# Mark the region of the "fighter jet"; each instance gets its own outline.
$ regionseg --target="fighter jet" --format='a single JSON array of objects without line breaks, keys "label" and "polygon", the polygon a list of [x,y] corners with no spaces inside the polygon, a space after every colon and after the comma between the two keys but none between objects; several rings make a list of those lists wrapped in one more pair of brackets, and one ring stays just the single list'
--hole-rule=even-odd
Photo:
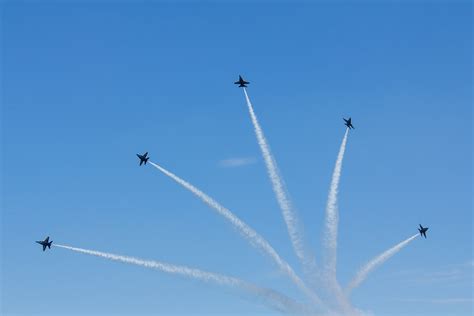
[{"label": "fighter jet", "polygon": [[235,82],[234,83],[234,84],[238,84],[240,88],[241,87],[247,87],[247,83],[248,84],[250,83],[246,81],[239,75],[239,80]]},{"label": "fighter jet", "polygon": [[51,245],[53,241],[49,241],[49,236],[43,241],[37,241],[35,242],[41,245],[42,245],[43,249],[43,251],[45,251],[47,246],[50,250],[51,246]]},{"label": "fighter jet", "polygon": [[146,164],[149,159],[149,157],[147,157],[148,153],[147,151],[146,153],[142,155],[138,154],[137,155],[137,156],[140,160],[140,167],[144,162],[145,166]]},{"label": "fighter jet", "polygon": [[351,118],[347,119],[343,118],[344,122],[345,120],[345,125],[350,129],[352,128],[353,130],[354,128],[351,122]]},{"label": "fighter jet", "polygon": [[429,228],[428,227],[424,228],[421,224],[419,224],[420,228],[418,228],[419,231],[421,236],[425,236],[423,237],[427,238],[426,236],[426,232]]}]

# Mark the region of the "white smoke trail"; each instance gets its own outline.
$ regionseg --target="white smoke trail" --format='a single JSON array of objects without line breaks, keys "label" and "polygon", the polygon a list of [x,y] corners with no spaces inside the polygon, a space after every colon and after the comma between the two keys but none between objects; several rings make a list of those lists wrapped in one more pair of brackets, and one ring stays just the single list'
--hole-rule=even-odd
[{"label": "white smoke trail", "polygon": [[253,245],[257,247],[267,254],[277,265],[293,282],[301,290],[317,304],[321,304],[321,301],[314,292],[310,290],[296,274],[289,264],[281,258],[274,248],[260,235],[251,227],[240,219],[228,209],[223,206],[206,194],[191,184],[184,180],[157,164],[150,161],[149,163],[156,168],[179,184],[190,191],[196,196],[226,219]]},{"label": "white smoke trail", "polygon": [[358,287],[363,281],[365,281],[371,271],[372,271],[382,264],[398,252],[412,241],[420,235],[416,234],[403,241],[391,248],[381,254],[370,261],[357,272],[355,276],[348,285],[345,290],[346,294],[349,296],[354,288]]},{"label": "white smoke trail", "polygon": [[336,300],[338,307],[347,313],[351,310],[351,306],[340,285],[337,279],[336,269],[337,267],[337,249],[338,227],[339,218],[337,201],[338,195],[338,191],[341,174],[343,160],[349,132],[349,128],[347,128],[344,135],[338,154],[332,177],[326,208],[324,233],[323,238],[324,272],[322,276],[323,281]]},{"label": "white smoke trail", "polygon": [[324,258],[325,262],[324,267],[329,278],[334,279],[336,278],[337,255],[337,249],[338,227],[339,218],[337,201],[338,191],[342,166],[349,130],[347,127],[339,151],[333,173],[327,202],[325,223],[323,240],[324,254]]},{"label": "white smoke trail", "polygon": [[275,160],[259,123],[246,90],[244,87],[245,96],[250,116],[252,121],[259,146],[266,165],[267,171],[272,184],[273,189],[284,218],[293,248],[297,256],[308,271],[314,270],[314,261],[308,258],[306,254],[301,231],[301,226],[295,212],[287,195],[284,183],[281,177]]},{"label": "white smoke trail", "polygon": [[79,248],[57,244],[53,244],[53,246],[70,250],[81,253],[104,258],[125,263],[137,265],[148,268],[156,269],[166,273],[175,274],[207,282],[211,282],[217,284],[241,289],[260,298],[265,299],[266,303],[281,311],[291,313],[301,313],[305,312],[309,309],[290,298],[280,293],[270,289],[262,288],[234,277],[203,271],[198,269],[164,263],[156,261],[144,260],[132,257]]}]

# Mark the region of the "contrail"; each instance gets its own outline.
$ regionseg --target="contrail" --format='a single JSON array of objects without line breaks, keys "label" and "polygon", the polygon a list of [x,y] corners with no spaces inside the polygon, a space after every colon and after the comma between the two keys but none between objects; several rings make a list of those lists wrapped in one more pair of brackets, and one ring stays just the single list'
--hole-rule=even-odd
[{"label": "contrail", "polygon": [[264,251],[277,265],[306,295],[312,299],[314,303],[321,304],[321,301],[314,292],[310,290],[296,274],[289,264],[281,258],[274,248],[260,235],[251,227],[240,219],[228,209],[223,206],[206,194],[186,181],[180,178],[176,175],[157,164],[150,161],[150,164],[182,186],[190,191],[226,219],[254,246]]},{"label": "contrail", "polygon": [[403,241],[391,248],[381,254],[370,261],[357,272],[355,276],[350,282],[346,288],[345,291],[348,296],[351,294],[352,290],[360,285],[366,279],[370,272],[382,264],[398,252],[412,241],[420,235],[416,234]]},{"label": "contrail", "polygon": [[79,248],[57,244],[53,244],[53,246],[70,250],[81,253],[104,258],[125,263],[137,265],[148,268],[156,269],[166,273],[175,274],[202,281],[214,283],[235,288],[239,288],[250,294],[256,295],[258,297],[264,299],[267,304],[271,304],[272,307],[282,312],[295,313],[295,312],[302,313],[308,310],[308,308],[298,303],[292,299],[276,291],[270,289],[262,288],[237,278],[210,272],[203,271],[198,269],[164,263],[156,261],[145,260],[132,257]]},{"label": "contrail", "polygon": [[343,160],[349,132],[349,128],[347,128],[344,135],[338,154],[332,177],[331,183],[329,191],[325,215],[325,223],[323,239],[324,272],[322,276],[323,280],[328,288],[333,294],[340,308],[347,312],[351,309],[350,305],[337,279],[336,269],[337,267],[337,249],[338,227],[339,218],[337,201],[339,185]]},{"label": "contrail", "polygon": [[259,123],[246,90],[244,87],[245,96],[250,116],[252,121],[259,146],[266,165],[267,171],[272,184],[273,189],[284,218],[293,248],[297,256],[308,271],[314,270],[314,260],[309,259],[305,252],[305,248],[303,244],[303,237],[301,231],[301,226],[295,212],[287,195],[285,186],[280,174],[276,163],[262,129]]},{"label": "contrail", "polygon": [[327,202],[325,223],[323,240],[324,256],[324,262],[325,260],[324,268],[326,272],[331,279],[336,279],[337,252],[337,248],[338,226],[339,218],[337,201],[338,191],[342,166],[349,130],[349,128],[347,128],[344,135],[339,151],[333,173]]}]

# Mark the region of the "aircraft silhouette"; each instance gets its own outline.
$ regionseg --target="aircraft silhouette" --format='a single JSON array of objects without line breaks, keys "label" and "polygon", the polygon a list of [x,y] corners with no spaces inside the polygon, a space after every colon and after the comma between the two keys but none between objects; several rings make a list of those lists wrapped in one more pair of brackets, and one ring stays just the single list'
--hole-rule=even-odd
[{"label": "aircraft silhouette", "polygon": [[51,245],[53,241],[49,241],[49,236],[43,241],[37,241],[35,242],[41,245],[42,245],[43,249],[44,252],[46,249],[46,247],[50,249],[51,247]]},{"label": "aircraft silhouette", "polygon": [[354,129],[354,128],[351,122],[351,118],[347,119],[343,118],[344,122],[345,120],[345,125],[350,129]]},{"label": "aircraft silhouette", "polygon": [[149,157],[147,157],[148,153],[147,151],[146,153],[142,155],[138,154],[137,155],[137,156],[140,160],[140,167],[144,162],[145,166],[146,164],[149,159]]},{"label": "aircraft silhouette", "polygon": [[246,81],[239,75],[239,80],[235,82],[234,83],[234,84],[238,84],[240,88],[241,87],[247,87],[247,84],[251,83]]},{"label": "aircraft silhouette", "polygon": [[429,228],[428,227],[424,228],[421,224],[419,224],[420,228],[418,228],[418,229],[420,233],[420,235],[425,237],[426,240],[427,236],[426,238],[426,232]]}]

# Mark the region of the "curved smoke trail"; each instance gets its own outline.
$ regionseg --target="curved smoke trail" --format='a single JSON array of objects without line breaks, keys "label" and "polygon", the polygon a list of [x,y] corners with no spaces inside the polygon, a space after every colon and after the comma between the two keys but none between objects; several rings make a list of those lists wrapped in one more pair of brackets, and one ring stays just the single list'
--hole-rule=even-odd
[{"label": "curved smoke trail", "polygon": [[371,272],[390,258],[398,252],[412,241],[420,235],[416,234],[403,241],[391,248],[381,254],[370,261],[357,272],[355,276],[350,282],[346,288],[345,291],[347,295],[350,295],[353,289],[357,287],[364,281],[365,281],[369,274]]},{"label": "curved smoke trail", "polygon": [[337,201],[338,191],[341,174],[342,165],[349,131],[347,127],[339,151],[332,177],[327,203],[326,210],[325,227],[323,240],[324,254],[324,258],[325,262],[324,266],[325,270],[331,278],[336,278],[337,252],[337,248],[338,226],[339,218]]},{"label": "curved smoke trail", "polygon": [[132,257],[79,248],[57,244],[53,244],[53,246],[70,250],[81,253],[104,258],[125,263],[137,265],[148,268],[156,269],[166,273],[175,274],[207,282],[211,282],[217,284],[241,289],[250,294],[255,295],[260,298],[264,299],[267,304],[271,304],[271,307],[283,312],[294,313],[301,313],[306,312],[307,308],[288,297],[276,291],[270,289],[262,288],[242,280],[232,277],[210,272],[203,271],[198,269],[164,263],[156,261],[144,260]]},{"label": "curved smoke trail", "polygon": [[266,240],[247,224],[240,219],[228,209],[223,206],[206,194],[191,184],[157,164],[150,161],[149,163],[156,168],[179,184],[190,191],[196,196],[230,222],[251,244],[264,251],[277,265],[293,282],[301,290],[316,304],[320,304],[322,303],[318,296],[306,286],[304,282],[300,279],[288,263],[282,259],[276,251]]},{"label": "curved smoke trail", "polygon": [[245,96],[249,112],[254,128],[258,143],[264,159],[268,174],[272,184],[273,189],[284,218],[293,248],[297,256],[305,267],[307,271],[314,271],[314,261],[307,256],[303,241],[303,237],[301,231],[301,226],[295,212],[287,195],[284,183],[281,177],[276,163],[262,129],[259,123],[246,90],[244,87]]}]

